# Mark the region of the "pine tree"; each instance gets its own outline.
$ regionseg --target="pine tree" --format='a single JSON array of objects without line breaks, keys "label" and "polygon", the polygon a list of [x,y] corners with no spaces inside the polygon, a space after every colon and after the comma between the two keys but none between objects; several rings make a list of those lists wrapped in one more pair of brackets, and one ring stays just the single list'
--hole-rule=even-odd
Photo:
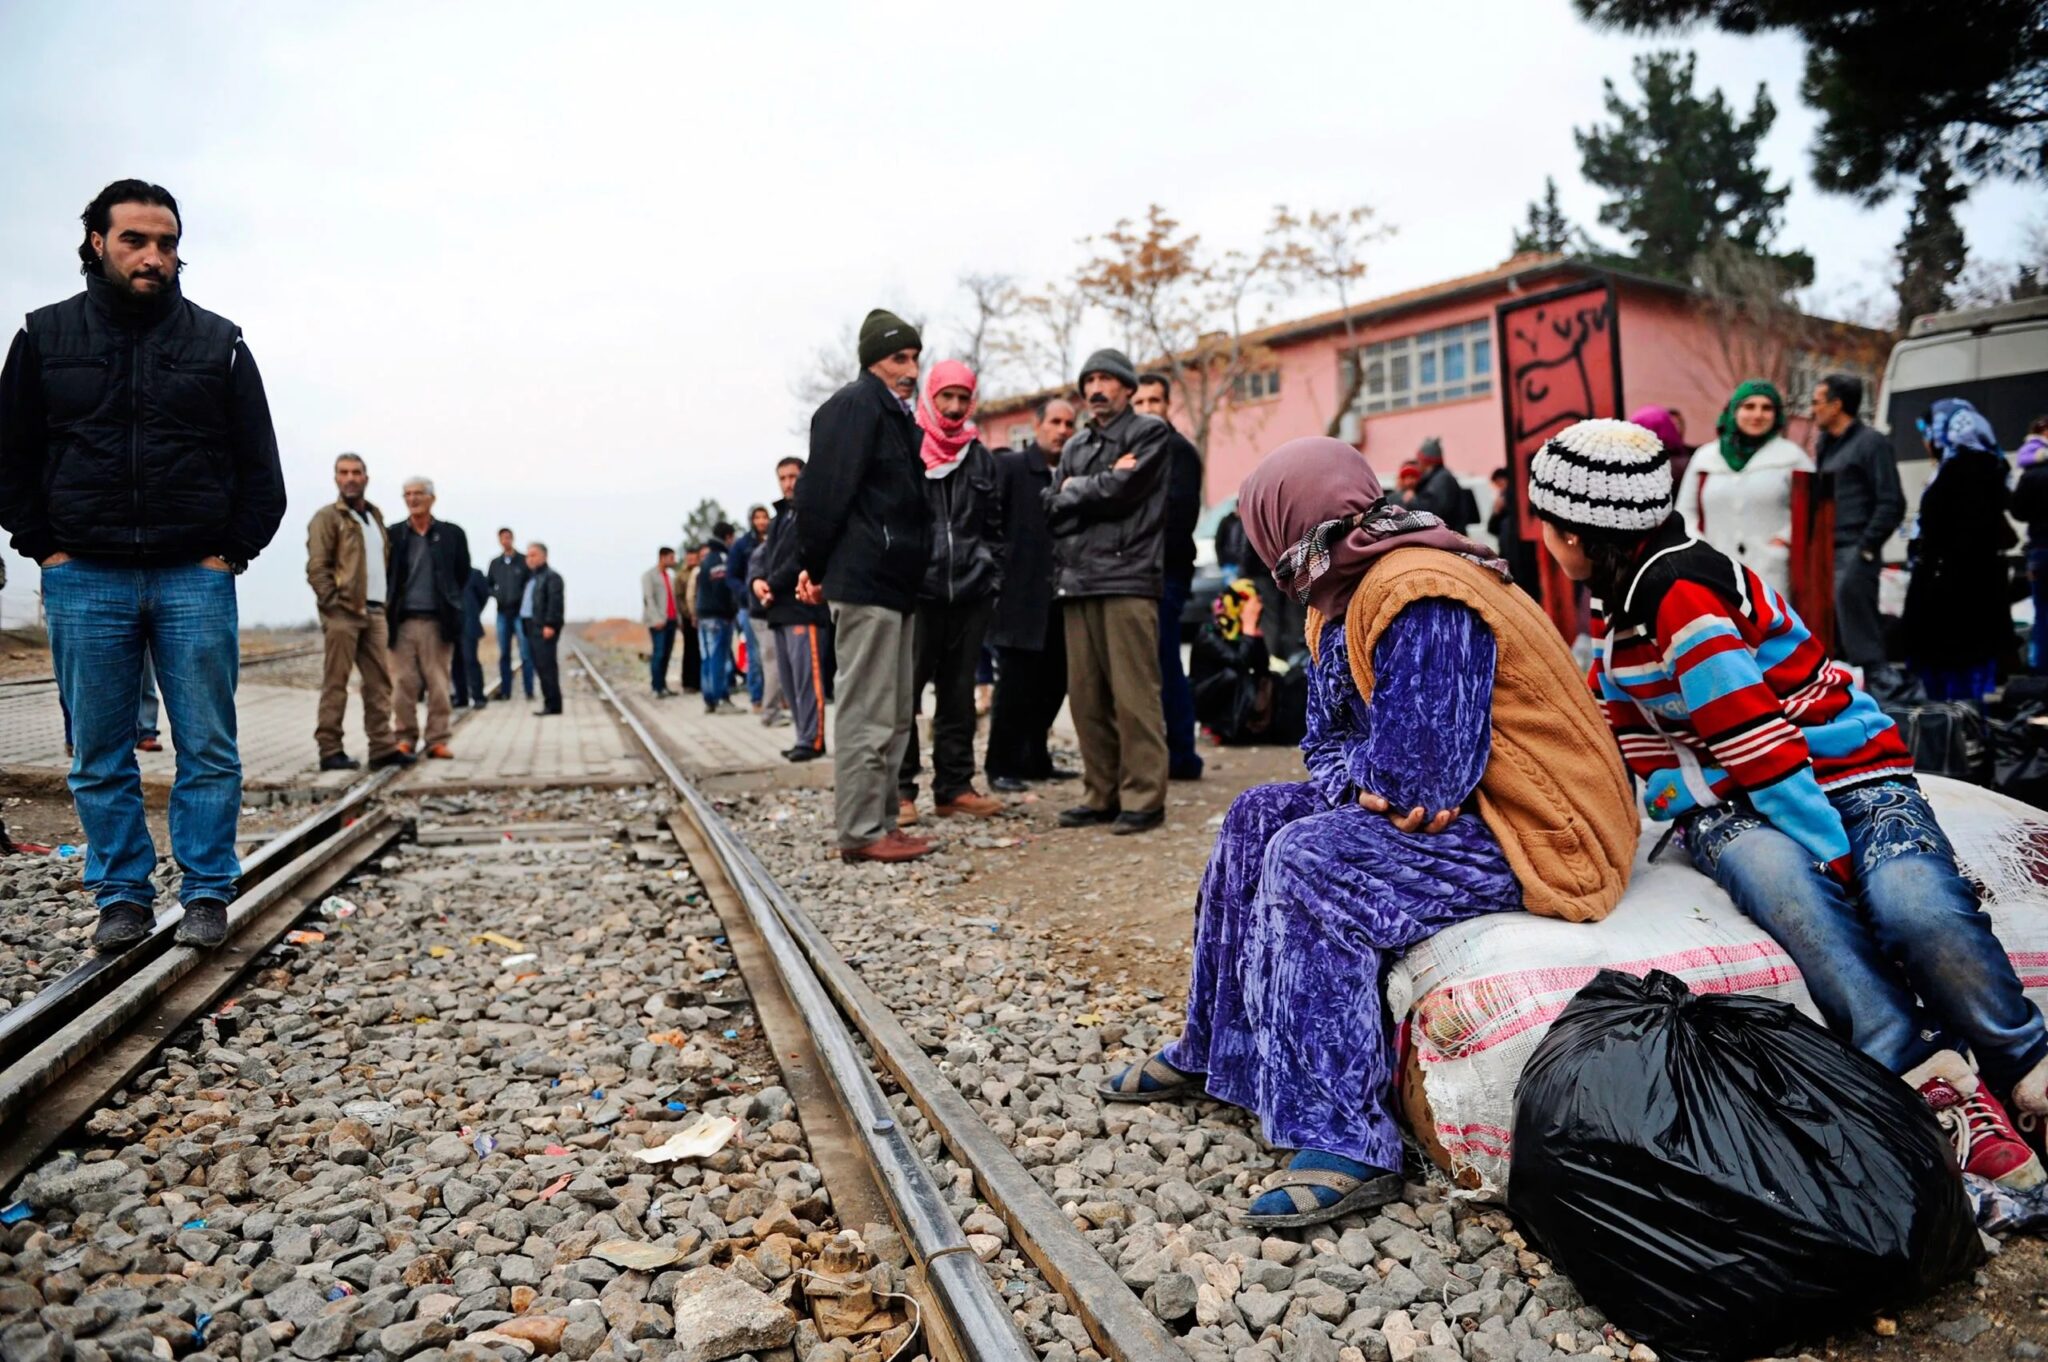
[{"label": "pine tree", "polygon": [[1905,230],[1899,242],[1898,327],[1903,332],[1915,317],[1944,310],[1950,301],[1950,289],[1961,274],[1967,257],[1964,233],[1953,212],[1967,195],[1967,188],[1952,182],[1950,163],[1938,149],[1929,154],[1923,164]]},{"label": "pine tree", "polygon": [[1760,145],[1775,121],[1776,109],[1761,83],[1748,116],[1740,118],[1718,89],[1701,96],[1693,91],[1695,60],[1690,53],[1663,51],[1638,57],[1633,68],[1641,99],[1633,104],[1607,80],[1604,99],[1613,123],[1575,131],[1585,179],[1613,195],[1599,211],[1600,222],[1621,231],[1639,269],[1671,279],[1692,281],[1695,262],[1710,246],[1723,241],[1775,263],[1791,285],[1810,283],[1813,263],[1805,253],[1773,254],[1768,248],[1777,233],[1790,185],[1771,187],[1769,169],[1756,161]]},{"label": "pine tree", "polygon": [[1546,176],[1546,187],[1542,201],[1533,201],[1528,205],[1525,225],[1514,233],[1513,253],[1538,252],[1549,254],[1581,253],[1583,243],[1581,233],[1573,227],[1560,208],[1554,177]]},{"label": "pine tree", "polygon": [[720,522],[733,523],[732,518],[715,498],[705,498],[700,501],[683,522],[683,540],[682,547],[684,551],[700,547],[712,538],[712,528]]}]

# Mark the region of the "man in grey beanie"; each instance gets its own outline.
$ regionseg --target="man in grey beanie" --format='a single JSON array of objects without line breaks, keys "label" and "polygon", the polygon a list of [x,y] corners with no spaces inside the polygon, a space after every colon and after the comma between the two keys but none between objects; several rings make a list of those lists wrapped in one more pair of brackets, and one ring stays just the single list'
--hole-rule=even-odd
[{"label": "man in grey beanie", "polygon": [[1163,591],[1169,429],[1163,421],[1131,410],[1139,375],[1129,358],[1113,348],[1091,354],[1080,373],[1080,389],[1090,415],[1090,427],[1068,441],[1044,498],[1054,543],[1055,596],[1062,606],[1068,665],[1069,699],[1084,763],[1084,803],[1059,815],[1065,828],[1108,824],[1117,835],[1145,832],[1163,823],[1169,761],[1161,699],[1157,603]]}]

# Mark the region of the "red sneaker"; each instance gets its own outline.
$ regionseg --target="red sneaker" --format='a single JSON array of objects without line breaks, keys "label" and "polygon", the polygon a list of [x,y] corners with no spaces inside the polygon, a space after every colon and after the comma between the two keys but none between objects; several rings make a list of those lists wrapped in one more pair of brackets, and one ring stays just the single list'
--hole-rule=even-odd
[{"label": "red sneaker", "polygon": [[2003,1106],[1979,1082],[1968,1095],[1946,1077],[1930,1079],[1918,1088],[1948,1134],[1961,1169],[2014,1191],[2026,1191],[2048,1181],[2048,1171],[2015,1129]]}]

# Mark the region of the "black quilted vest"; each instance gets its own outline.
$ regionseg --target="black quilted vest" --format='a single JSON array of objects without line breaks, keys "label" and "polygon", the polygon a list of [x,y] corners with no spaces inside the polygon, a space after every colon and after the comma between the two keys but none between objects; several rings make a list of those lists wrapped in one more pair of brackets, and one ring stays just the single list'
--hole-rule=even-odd
[{"label": "black quilted vest", "polygon": [[134,314],[118,307],[114,287],[98,276],[88,276],[86,292],[29,314],[25,325],[38,358],[48,442],[43,485],[52,539],[73,554],[151,561],[192,559],[221,551],[229,524],[236,478],[231,439],[230,373],[240,332],[233,323],[186,301],[174,287],[162,305]]}]

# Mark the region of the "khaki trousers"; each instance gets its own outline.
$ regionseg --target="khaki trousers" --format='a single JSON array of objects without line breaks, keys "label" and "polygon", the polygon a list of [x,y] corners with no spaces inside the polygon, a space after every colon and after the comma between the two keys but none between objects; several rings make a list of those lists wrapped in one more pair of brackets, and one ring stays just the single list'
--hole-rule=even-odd
[{"label": "khaki trousers", "polygon": [[835,820],[839,846],[844,850],[869,845],[897,827],[897,779],[914,719],[914,631],[910,614],[875,605],[834,603],[830,608],[836,629],[838,670],[833,740]]},{"label": "khaki trousers", "polygon": [[439,622],[431,617],[413,617],[402,620],[390,654],[395,690],[394,738],[419,750],[417,707],[423,691],[427,705],[425,747],[448,742],[452,725],[450,692],[452,645],[441,637]]},{"label": "khaki trousers", "polygon": [[1162,703],[1157,639],[1158,602],[1147,597],[1098,597],[1066,600],[1063,604],[1069,704],[1083,760],[1085,804],[1094,809],[1147,814],[1165,807],[1169,760]]},{"label": "khaki trousers", "polygon": [[324,643],[324,668],[315,735],[319,755],[324,758],[344,751],[343,726],[351,668],[361,672],[364,722],[370,760],[393,751],[391,712],[392,688],[386,618],[381,608],[372,607],[364,617],[338,611],[321,614]]}]

